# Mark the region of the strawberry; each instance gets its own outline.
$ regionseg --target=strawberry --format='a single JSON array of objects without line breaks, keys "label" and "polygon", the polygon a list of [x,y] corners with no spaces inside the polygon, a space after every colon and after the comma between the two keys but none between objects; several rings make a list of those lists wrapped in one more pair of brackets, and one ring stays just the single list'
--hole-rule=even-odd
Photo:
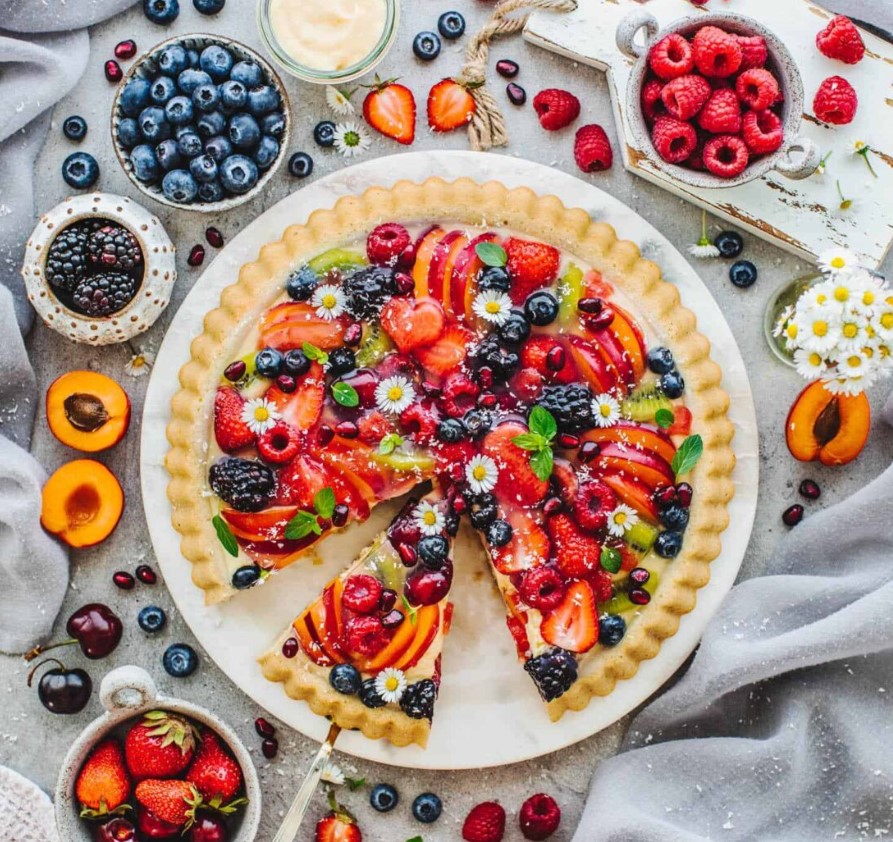
[{"label": "strawberry", "polygon": [[411,145],[415,139],[416,105],[412,92],[405,86],[396,84],[394,80],[382,81],[376,78],[376,83],[364,100],[363,109],[364,118],[370,126],[385,136],[391,138],[404,145]]},{"label": "strawberry", "polygon": [[329,799],[330,810],[329,814],[319,820],[316,826],[315,842],[362,842],[362,834],[354,816],[336,801],[333,790],[329,788]]},{"label": "strawberry", "polygon": [[442,306],[434,299],[428,296],[417,299],[411,299],[403,297],[393,297],[383,308],[380,318],[381,326],[394,342],[402,353],[406,353],[420,347],[431,345],[441,337],[444,329],[445,318]]},{"label": "strawberry", "polygon": [[276,503],[283,506],[297,505],[304,509],[312,509],[314,495],[329,485],[329,477],[325,469],[319,461],[308,453],[298,455],[293,461],[281,469],[278,476],[278,491]]},{"label": "strawberry", "polygon": [[428,123],[431,129],[436,132],[449,132],[468,124],[471,120],[476,111],[476,102],[467,88],[452,79],[444,79],[436,84],[429,92],[427,104]]},{"label": "strawberry", "polygon": [[520,572],[544,565],[548,559],[550,551],[549,537],[528,509],[518,507],[510,510],[506,517],[513,530],[511,540],[502,547],[490,547],[490,553],[494,567],[500,572],[507,575]]},{"label": "strawberry", "polygon": [[242,413],[245,402],[240,393],[232,387],[220,387],[216,392],[214,406],[214,431],[216,440],[221,450],[227,453],[233,453],[252,444],[256,441],[256,436],[242,419]]},{"label": "strawberry", "polygon": [[131,782],[124,764],[124,757],[120,744],[115,739],[105,739],[94,748],[78,774],[75,786],[76,797],[82,808],[81,816],[93,818],[114,812],[123,805],[130,793]]},{"label": "strawberry", "polygon": [[599,568],[602,546],[596,538],[580,530],[573,518],[567,514],[560,513],[549,519],[547,525],[556,562],[562,573],[571,578],[580,578],[588,575]]},{"label": "strawberry", "polygon": [[186,780],[194,785],[204,800],[208,802],[215,801],[220,804],[227,802],[234,798],[242,786],[242,773],[238,764],[223,747],[217,735],[208,730],[204,735],[194,760],[186,776]]},{"label": "strawberry", "polygon": [[504,808],[496,802],[485,802],[475,806],[466,818],[462,830],[462,838],[468,842],[500,842],[504,836],[506,820],[506,814]]},{"label": "strawberry", "polygon": [[308,430],[315,425],[322,411],[325,395],[325,380],[323,369],[315,360],[293,393],[284,393],[276,385],[269,388],[265,397],[291,426],[297,430]]},{"label": "strawberry", "polygon": [[507,268],[512,280],[510,295],[512,302],[521,305],[532,292],[552,284],[557,278],[560,265],[560,252],[553,247],[542,243],[515,238],[510,238],[505,241],[504,246],[508,256]]},{"label": "strawberry", "polygon": [[144,715],[143,720],[131,728],[125,739],[125,754],[127,767],[131,775],[136,779],[172,777],[183,772],[191,761],[195,751],[196,735],[192,725],[181,717],[162,711],[150,711]]},{"label": "strawberry", "polygon": [[194,818],[196,808],[202,804],[201,796],[193,784],[183,780],[170,780],[146,779],[137,784],[135,791],[136,800],[161,821],[180,827],[191,823]]},{"label": "strawberry", "polygon": [[[523,347],[521,354],[522,367],[536,369],[548,382],[570,383],[577,379],[577,373],[570,354],[566,352],[563,344],[557,337],[545,335],[533,335]],[[549,353],[556,348],[560,348],[565,351],[563,365],[557,372],[550,367],[547,361]]]},{"label": "strawberry", "polygon": [[489,432],[483,441],[482,452],[495,460],[499,470],[499,476],[494,492],[499,499],[508,502],[518,502],[524,506],[534,505],[544,498],[548,490],[548,481],[537,477],[530,465],[530,452],[522,449],[512,442],[515,437],[529,432],[525,424],[515,421],[509,421],[498,426]]},{"label": "strawberry", "polygon": [[459,367],[464,360],[472,338],[471,333],[460,325],[454,323],[447,326],[440,338],[434,343],[424,347],[417,348],[412,352],[426,371],[442,377]]},{"label": "strawberry", "polygon": [[589,583],[582,580],[572,583],[567,591],[563,602],[546,617],[541,626],[541,632],[545,641],[552,645],[574,653],[583,653],[588,651],[598,642],[599,626],[595,596]]}]

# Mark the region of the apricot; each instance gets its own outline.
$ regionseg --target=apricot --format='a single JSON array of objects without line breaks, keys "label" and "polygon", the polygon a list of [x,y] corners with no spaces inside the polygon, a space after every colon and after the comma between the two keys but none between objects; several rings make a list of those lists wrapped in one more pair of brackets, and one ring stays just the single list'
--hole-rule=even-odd
[{"label": "apricot", "polygon": [[827,466],[843,465],[852,461],[861,453],[868,439],[871,418],[870,405],[864,393],[856,395],[839,395],[829,392],[821,381],[816,381],[805,388],[796,399],[788,414],[786,425],[786,441],[791,454],[800,461],[818,461]]},{"label": "apricot", "polygon": [[93,546],[105,540],[115,529],[120,519],[124,504],[124,494],[119,482],[108,468],[95,460],[81,459],[64,464],[50,477],[44,486],[42,496],[41,524],[49,532],[55,535],[71,547],[80,548]]},{"label": "apricot", "polygon": [[46,403],[47,420],[50,430],[59,441],[68,446],[81,451],[93,453],[111,448],[123,438],[129,427],[131,412],[130,400],[122,387],[114,380],[103,374],[84,370],[75,370],[62,375],[51,384],[47,392]]}]

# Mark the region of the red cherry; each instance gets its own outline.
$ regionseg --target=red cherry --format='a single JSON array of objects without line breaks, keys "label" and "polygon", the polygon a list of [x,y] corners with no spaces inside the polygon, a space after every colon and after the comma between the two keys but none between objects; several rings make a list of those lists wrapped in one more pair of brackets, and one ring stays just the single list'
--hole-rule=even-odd
[{"label": "red cherry", "polygon": [[587,327],[592,330],[602,330],[607,328],[613,323],[615,316],[614,310],[609,306],[603,306],[597,314],[587,316],[585,320]]},{"label": "red cherry", "polygon": [[123,78],[123,72],[118,62],[112,59],[105,62],[104,68],[105,76],[109,82],[117,83]]},{"label": "red cherry", "polygon": [[440,570],[434,571],[420,566],[409,574],[404,585],[404,593],[411,604],[417,606],[433,605],[439,602],[446,596],[450,589],[453,576],[453,563],[448,559]]},{"label": "red cherry", "polygon": [[110,821],[98,827],[96,833],[96,842],[135,842],[136,838],[136,829],[131,822],[123,818],[115,818]]},{"label": "red cherry", "polygon": [[216,227],[208,227],[205,233],[207,242],[214,248],[221,248],[224,244],[224,238],[221,232]]},{"label": "red cherry", "polygon": [[276,377],[276,385],[282,393],[289,394],[295,392],[297,385],[295,380],[291,375],[283,374]]},{"label": "red cherry", "polygon": [[201,812],[197,816],[190,832],[190,842],[227,842],[228,836],[227,826],[222,816],[206,812]]},{"label": "red cherry", "polygon": [[205,257],[205,248],[200,244],[196,244],[191,250],[188,256],[187,260],[188,266],[195,267],[202,265]]},{"label": "red cherry", "polygon": [[141,807],[137,815],[137,825],[138,829],[143,836],[151,840],[160,839],[169,839],[179,834],[180,826],[165,821],[159,818],[153,813],[145,807]]},{"label": "red cherry", "polygon": [[137,50],[137,46],[135,40],[130,39],[119,42],[114,49],[114,54],[116,58],[126,60],[134,57]]}]

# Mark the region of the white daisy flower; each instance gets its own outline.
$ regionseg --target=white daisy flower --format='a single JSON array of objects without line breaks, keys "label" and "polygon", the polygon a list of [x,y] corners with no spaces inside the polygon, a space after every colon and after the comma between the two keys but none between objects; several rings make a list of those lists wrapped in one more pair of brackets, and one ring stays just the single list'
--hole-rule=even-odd
[{"label": "white daisy flower", "polygon": [[606,428],[614,426],[620,420],[621,410],[619,402],[610,394],[604,393],[595,397],[592,402],[592,409],[596,426],[600,428]]},{"label": "white daisy flower", "polygon": [[843,191],[839,179],[836,185],[840,201],[837,207],[834,211],[834,215],[844,217],[850,215],[857,209],[859,202],[857,198],[846,196]]},{"label": "white daisy flower", "polygon": [[377,694],[387,703],[398,703],[402,697],[407,685],[406,679],[403,672],[393,667],[389,667],[381,671],[375,679],[374,688]]},{"label": "white daisy flower", "polygon": [[798,300],[796,306],[797,311],[801,311],[806,307],[820,307],[828,305],[832,300],[834,286],[833,281],[826,280],[822,282],[814,285],[804,292]]},{"label": "white daisy flower", "polygon": [[799,318],[794,320],[791,324],[796,327],[795,337],[801,347],[824,354],[835,347],[840,338],[839,315],[828,308],[818,308],[803,315],[802,322]]},{"label": "white daisy flower", "polygon": [[344,772],[339,766],[330,760],[327,763],[323,771],[321,778],[322,781],[336,786],[344,785],[346,778]]},{"label": "white daisy flower", "polygon": [[351,92],[342,90],[334,86],[327,86],[325,92],[327,105],[334,113],[343,116],[348,116],[355,113],[355,108],[351,100]]},{"label": "white daisy flower", "polygon": [[782,337],[785,333],[785,329],[792,318],[793,318],[795,311],[794,305],[788,305],[779,315],[772,332],[773,337],[778,338]]},{"label": "white daisy flower", "polygon": [[624,504],[619,504],[609,515],[607,528],[610,535],[614,537],[621,537],[638,522],[638,516],[634,509]]},{"label": "white daisy flower", "polygon": [[155,355],[148,351],[139,351],[133,355],[129,361],[125,364],[125,373],[132,377],[141,377],[149,374],[154,363],[155,359]]},{"label": "white daisy flower", "polygon": [[370,136],[360,124],[353,122],[336,125],[334,133],[334,148],[341,155],[345,157],[355,157],[368,150],[371,145]]},{"label": "white daisy flower", "polygon": [[477,295],[472,305],[473,312],[486,321],[499,325],[503,324],[510,314],[512,307],[512,301],[507,294],[498,290],[485,290]]},{"label": "white daisy flower", "polygon": [[399,375],[395,375],[382,380],[375,389],[375,398],[377,406],[382,412],[388,412],[394,414],[399,414],[412,404],[415,397],[415,389],[408,379]]},{"label": "white daisy flower", "polygon": [[848,250],[835,248],[824,251],[818,258],[818,267],[825,274],[837,278],[848,276],[858,267],[858,262],[854,254]]},{"label": "white daisy flower", "polygon": [[857,352],[871,342],[871,337],[868,332],[866,322],[853,314],[845,316],[840,325],[840,338],[836,348],[843,353]]},{"label": "white daisy flower", "polygon": [[441,512],[428,501],[422,501],[416,508],[414,514],[414,519],[416,524],[420,529],[424,535],[439,535],[445,527],[445,517]]},{"label": "white daisy flower", "polygon": [[466,468],[466,478],[472,491],[477,494],[489,493],[495,487],[499,475],[499,471],[495,461],[490,457],[479,453],[471,459]]},{"label": "white daisy flower", "polygon": [[884,339],[893,339],[893,309],[886,307],[878,313],[873,321],[873,325],[878,335]]},{"label": "white daisy flower", "polygon": [[340,286],[332,284],[318,286],[312,296],[311,303],[316,309],[316,316],[330,321],[336,319],[344,312],[346,297]]},{"label": "white daisy flower", "polygon": [[794,354],[794,360],[798,374],[808,380],[814,380],[819,378],[827,372],[828,368],[827,362],[823,356],[817,352],[804,349],[798,349]]},{"label": "white daisy flower", "polygon": [[827,153],[820,161],[816,169],[815,174],[819,176],[824,176],[827,170],[828,166],[828,161],[833,153],[833,149],[832,151]]},{"label": "white daisy flower", "polygon": [[825,388],[833,394],[854,396],[861,393],[870,386],[873,381],[865,378],[835,378],[830,380],[824,381]]},{"label": "white daisy flower", "polygon": [[708,239],[707,232],[706,211],[702,211],[702,224],[701,235],[697,243],[689,246],[687,251],[693,256],[700,259],[716,258],[720,256],[720,250]]},{"label": "white daisy flower", "polygon": [[245,402],[242,412],[241,419],[255,435],[260,435],[274,426],[281,416],[274,406],[264,398],[255,398]]},{"label": "white daisy flower", "polygon": [[860,139],[854,139],[849,145],[849,152],[853,155],[862,157],[871,174],[876,178],[878,177],[876,172],[869,158],[870,153],[873,151],[869,144]]}]

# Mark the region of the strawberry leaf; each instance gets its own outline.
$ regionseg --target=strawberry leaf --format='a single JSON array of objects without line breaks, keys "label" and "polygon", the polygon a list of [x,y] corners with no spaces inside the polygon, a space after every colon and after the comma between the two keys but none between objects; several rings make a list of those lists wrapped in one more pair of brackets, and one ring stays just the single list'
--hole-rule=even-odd
[{"label": "strawberry leaf", "polygon": [[239,548],[236,539],[229,526],[220,515],[215,515],[212,520],[217,536],[227,553],[236,558],[239,553]]},{"label": "strawberry leaf", "polygon": [[677,451],[673,459],[671,466],[677,480],[692,470],[699,460],[703,452],[703,441],[700,435],[696,434],[686,438]]},{"label": "strawberry leaf", "polygon": [[328,519],[332,517],[336,503],[334,492],[331,487],[327,487],[320,490],[313,498],[314,506],[317,514],[324,519]]},{"label": "strawberry leaf", "polygon": [[361,788],[365,785],[366,781],[365,777],[361,778],[351,778],[347,777],[345,781],[350,791],[355,791]]},{"label": "strawberry leaf", "polygon": [[655,419],[656,424],[662,429],[667,429],[672,426],[675,421],[674,413],[670,410],[662,408],[656,412]]},{"label": "strawberry leaf", "polygon": [[557,433],[557,423],[551,413],[542,406],[536,405],[531,410],[528,423],[531,432],[539,435],[546,439],[548,444],[552,442]]},{"label": "strawberry leaf", "polygon": [[615,575],[620,570],[622,563],[622,558],[621,554],[616,548],[608,547],[604,547],[601,552],[600,557],[600,563],[603,569]]},{"label": "strawberry leaf", "polygon": [[327,365],[329,356],[326,352],[309,342],[304,342],[302,346],[302,350],[304,354],[309,360],[318,362],[322,365]]},{"label": "strawberry leaf", "polygon": [[288,522],[285,529],[285,537],[289,540],[299,540],[313,533],[317,535],[322,535],[322,530],[319,522],[319,518],[316,513],[300,510]]},{"label": "strawberry leaf", "polygon": [[531,456],[530,463],[531,468],[536,476],[543,481],[547,481],[551,476],[553,469],[553,454],[551,448],[546,447],[537,451]]},{"label": "strawberry leaf", "polygon": [[341,405],[350,408],[357,407],[360,401],[359,396],[354,387],[344,381],[339,381],[332,384],[331,390],[334,400]]},{"label": "strawberry leaf", "polygon": [[508,258],[507,254],[504,248],[497,244],[489,242],[481,242],[476,245],[475,250],[478,257],[485,265],[493,267],[503,267],[507,264]]}]

